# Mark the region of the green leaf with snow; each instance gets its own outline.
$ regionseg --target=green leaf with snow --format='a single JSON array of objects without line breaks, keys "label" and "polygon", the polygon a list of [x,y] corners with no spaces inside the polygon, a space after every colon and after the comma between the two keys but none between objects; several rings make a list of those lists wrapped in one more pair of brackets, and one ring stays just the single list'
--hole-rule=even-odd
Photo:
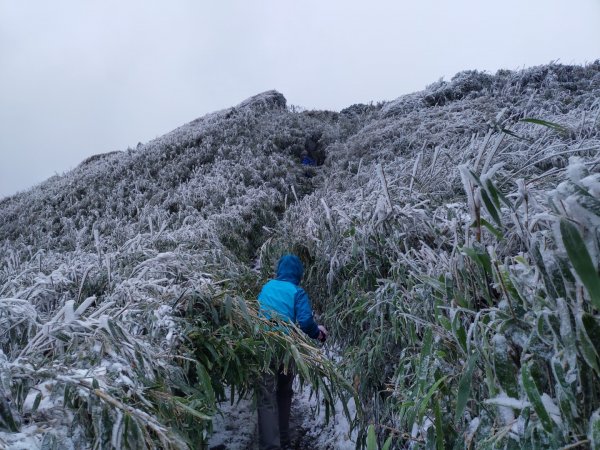
[{"label": "green leaf with snow", "polygon": [[588,337],[595,349],[596,354],[600,356],[600,323],[596,317],[588,313],[581,313],[581,323]]},{"label": "green leaf with snow", "polygon": [[530,370],[529,364],[524,364],[521,369],[521,381],[528,398],[532,405],[538,417],[543,428],[546,432],[551,433],[553,429],[553,423],[542,401],[542,399]]},{"label": "green leaf with snow", "polygon": [[31,411],[33,413],[37,410],[40,404],[42,399],[42,395],[41,392],[38,392],[34,400],[34,402],[32,406]]},{"label": "green leaf with snow", "polygon": [[366,445],[367,443],[367,450],[377,450],[378,446],[377,445],[377,440],[375,430],[373,425],[369,425],[368,430],[367,436],[367,440]]},{"label": "green leaf with snow", "polygon": [[499,241],[504,239],[504,235],[503,234],[498,228],[494,227],[491,223],[486,220],[482,218],[480,221],[483,226],[497,239],[499,240]]},{"label": "green leaf with snow", "polygon": [[496,206],[492,201],[489,196],[485,189],[481,189],[481,197],[490,215],[499,227],[502,227],[502,223],[500,218],[500,214]]},{"label": "green leaf with snow", "polygon": [[567,219],[561,217],[560,224],[560,229],[563,243],[566,249],[570,260],[576,272],[589,294],[593,305],[600,310],[600,279],[584,242],[577,228]]},{"label": "green leaf with snow", "polygon": [[551,129],[563,134],[567,134],[571,131],[566,127],[557,123],[540,119],[532,118],[524,118],[519,121],[521,122],[530,123],[539,125],[544,126]]},{"label": "green leaf with snow", "polygon": [[469,357],[466,369],[463,373],[460,380],[458,389],[455,414],[454,419],[455,423],[458,423],[462,418],[465,407],[470,396],[473,372],[475,366],[476,358],[475,353]]},{"label": "green leaf with snow", "polygon": [[594,344],[587,332],[584,324],[581,315],[577,319],[578,329],[577,331],[578,335],[579,349],[586,363],[595,371],[597,375],[600,375],[600,371],[599,356],[597,352]]},{"label": "green leaf with snow", "polygon": [[517,377],[518,369],[513,362],[509,358],[507,346],[505,345],[502,350],[495,349],[493,356],[493,364],[494,372],[499,384],[506,393],[511,397],[518,397],[518,390]]},{"label": "green leaf with snow", "polygon": [[388,450],[392,447],[391,446],[393,439],[393,435],[391,436],[389,436],[384,443],[384,444],[381,450]]},{"label": "green leaf with snow", "polygon": [[5,397],[4,393],[0,389],[0,431],[16,432],[20,431],[17,422],[14,417],[9,404]]},{"label": "green leaf with snow", "polygon": [[445,447],[444,442],[444,432],[442,412],[441,409],[440,402],[437,398],[434,404],[435,427],[436,445],[436,450],[444,450]]},{"label": "green leaf with snow", "polygon": [[488,253],[484,250],[475,248],[463,247],[461,250],[475,262],[485,270],[488,275],[492,273],[491,259]]},{"label": "green leaf with snow", "polygon": [[417,421],[420,421],[423,416],[431,398],[437,392],[440,387],[446,380],[449,376],[445,376],[438,379],[429,389],[425,395],[420,401],[418,405],[417,416]]}]

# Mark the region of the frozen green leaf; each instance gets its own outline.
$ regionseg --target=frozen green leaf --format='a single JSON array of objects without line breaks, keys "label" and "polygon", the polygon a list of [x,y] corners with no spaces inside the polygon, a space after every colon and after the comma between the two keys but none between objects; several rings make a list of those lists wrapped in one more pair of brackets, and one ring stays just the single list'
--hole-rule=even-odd
[{"label": "frozen green leaf", "polygon": [[528,364],[524,364],[521,369],[521,379],[523,387],[545,431],[551,433],[553,429],[553,423],[544,405]]},{"label": "frozen green leaf", "polygon": [[476,357],[474,354],[470,356],[466,369],[461,377],[459,384],[457,396],[455,416],[454,417],[455,423],[458,423],[462,418],[465,407],[470,396],[473,372],[475,367]]},{"label": "frozen green leaf", "polygon": [[560,229],[563,242],[570,260],[577,274],[586,288],[590,296],[593,305],[600,310],[600,278],[598,274],[583,240],[578,230],[569,220],[562,218],[560,221]]}]

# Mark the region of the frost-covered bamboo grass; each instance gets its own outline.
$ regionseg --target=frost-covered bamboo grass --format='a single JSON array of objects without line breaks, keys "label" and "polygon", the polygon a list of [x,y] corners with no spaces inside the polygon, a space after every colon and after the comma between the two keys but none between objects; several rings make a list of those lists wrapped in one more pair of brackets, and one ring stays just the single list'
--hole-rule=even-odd
[{"label": "frost-covered bamboo grass", "polygon": [[[200,254],[148,252],[141,254],[110,254],[117,268],[128,262],[127,278],[119,279],[120,271],[115,272],[115,284],[108,292],[88,297],[75,305],[80,292],[96,288],[97,277],[107,282],[104,266],[78,266],[75,261],[61,261],[46,279],[36,278],[37,289],[49,296],[64,298],[50,314],[40,315],[27,300],[3,298],[0,303],[2,366],[2,394],[13,404],[3,409],[3,426],[14,432],[26,421],[52,424],[52,432],[38,433],[40,440],[59,448],[82,448],[92,444],[100,448],[152,448],[159,443],[164,448],[194,447],[205,441],[215,409],[215,402],[223,397],[226,389],[241,395],[252,390],[252,381],[262,369],[269,367],[270,354],[275,357],[291,345],[291,338],[267,331],[271,328],[257,316],[255,302],[244,300],[242,287],[227,279],[234,274],[213,270],[213,276],[198,268],[207,266]],[[323,392],[328,409],[342,393],[344,381],[313,347],[294,333],[296,342],[291,353],[305,380]],[[28,263],[37,267],[38,258],[20,264],[26,273]],[[325,388],[330,382],[325,380],[333,380],[338,384]]]},{"label": "frost-covered bamboo grass", "polygon": [[[294,356],[304,378],[321,390],[328,409],[336,396],[348,396],[349,383],[360,394],[362,442],[366,443],[369,422],[382,438],[392,433],[394,448],[461,445],[482,448],[584,446],[598,441],[597,270],[598,259],[597,228],[600,68],[597,63],[584,67],[554,65],[492,75],[469,71],[387,104],[353,106],[338,113],[286,109],[282,95],[271,92],[193,122],[139,148],[93,157],[71,172],[0,202],[0,418],[0,443],[11,438],[56,448],[139,448],[196,446],[205,441],[218,400],[228,391],[234,399],[251,391],[253,377],[284,349]],[[264,331],[253,304],[259,286],[282,251],[297,251],[307,264],[308,292],[345,355],[338,368],[303,340],[293,351],[289,338]],[[308,137],[318,142],[316,177],[307,179],[297,161]],[[260,275],[248,269],[258,255]]]},{"label": "frost-covered bamboo grass", "polygon": [[[398,448],[418,446],[418,438],[433,446],[491,448],[557,448],[563,446],[589,446],[598,425],[596,411],[600,408],[597,335],[600,325],[598,310],[598,225],[597,156],[600,149],[597,98],[586,93],[576,101],[582,109],[557,108],[557,91],[550,88],[562,74],[549,70],[542,78],[550,91],[508,96],[514,101],[478,129],[468,141],[451,128],[475,126],[473,121],[457,122],[477,112],[477,98],[466,102],[460,86],[486,78],[472,74],[441,90],[445,104],[439,110],[445,129],[403,97],[382,110],[402,117],[368,125],[344,147],[331,148],[332,171],[337,173],[335,184],[329,182],[289,210],[263,254],[278,254],[283,248],[303,252],[315,263],[310,272],[310,289],[345,350],[345,362],[371,419],[383,435],[396,433]],[[491,104],[503,106],[503,94],[495,92],[498,97],[483,97]],[[425,143],[419,148],[406,141],[417,134]],[[600,93],[600,78],[595,75],[593,92]],[[328,205],[330,212],[319,207],[319,202]],[[418,130],[431,126],[429,135]],[[416,127],[412,133],[400,124]],[[386,147],[407,150],[388,152]],[[307,224],[299,233],[296,224]]]}]

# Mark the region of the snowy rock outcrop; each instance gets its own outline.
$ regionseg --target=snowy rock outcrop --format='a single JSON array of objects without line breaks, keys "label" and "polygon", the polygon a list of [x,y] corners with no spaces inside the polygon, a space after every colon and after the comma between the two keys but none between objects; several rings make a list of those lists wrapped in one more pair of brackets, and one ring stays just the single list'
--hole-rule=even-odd
[{"label": "snowy rock outcrop", "polygon": [[275,90],[269,90],[251,97],[238,104],[236,108],[245,109],[251,109],[257,111],[269,111],[275,110],[284,111],[286,108],[287,101],[282,94]]}]

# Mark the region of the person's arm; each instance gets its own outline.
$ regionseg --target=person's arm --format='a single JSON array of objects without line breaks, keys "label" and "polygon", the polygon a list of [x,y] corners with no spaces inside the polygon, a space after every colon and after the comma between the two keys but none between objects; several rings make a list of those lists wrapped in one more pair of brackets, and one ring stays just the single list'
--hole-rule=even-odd
[{"label": "person's arm", "polygon": [[308,296],[304,290],[300,288],[295,297],[295,306],[294,304],[296,320],[302,331],[307,334],[310,338],[317,339],[320,337],[322,333],[314,319]]}]

